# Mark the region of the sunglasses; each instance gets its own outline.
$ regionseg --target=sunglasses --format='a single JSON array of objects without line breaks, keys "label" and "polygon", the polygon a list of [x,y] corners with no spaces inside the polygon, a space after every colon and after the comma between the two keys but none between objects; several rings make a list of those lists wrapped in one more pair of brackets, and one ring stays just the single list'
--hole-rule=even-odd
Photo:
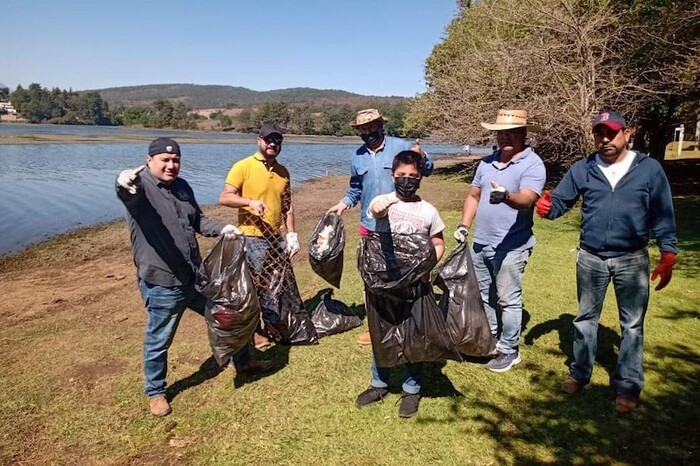
[{"label": "sunglasses", "polygon": [[263,138],[263,141],[268,145],[273,144],[278,145],[278,146],[282,144],[283,140],[284,139],[278,136],[268,136]]}]

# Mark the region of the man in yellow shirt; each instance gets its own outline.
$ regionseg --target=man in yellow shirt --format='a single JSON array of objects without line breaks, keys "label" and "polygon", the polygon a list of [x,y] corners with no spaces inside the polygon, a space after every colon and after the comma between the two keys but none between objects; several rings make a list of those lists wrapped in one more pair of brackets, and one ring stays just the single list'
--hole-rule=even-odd
[{"label": "man in yellow shirt", "polygon": [[[289,171],[276,160],[281,151],[283,139],[282,129],[276,124],[267,122],[261,128],[257,139],[258,151],[252,155],[235,163],[228,174],[224,188],[219,199],[220,204],[238,209],[238,226],[246,237],[247,258],[257,283],[266,283],[272,285],[274,271],[280,269],[280,261],[289,260],[281,255],[288,254],[290,258],[299,251],[299,244],[294,222],[294,212],[292,206]],[[257,348],[262,349],[270,346],[269,340],[256,332],[255,343]],[[282,237],[281,228],[284,224],[286,236]]]}]

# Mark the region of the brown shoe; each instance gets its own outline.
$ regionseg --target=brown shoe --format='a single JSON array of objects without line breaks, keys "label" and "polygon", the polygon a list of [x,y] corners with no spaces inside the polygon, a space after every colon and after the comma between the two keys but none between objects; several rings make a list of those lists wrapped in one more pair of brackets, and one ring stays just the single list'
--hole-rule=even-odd
[{"label": "brown shoe", "polygon": [[151,414],[158,417],[162,417],[167,415],[171,413],[171,408],[165,396],[161,395],[159,396],[151,397],[149,400],[150,410]]},{"label": "brown shoe", "polygon": [[618,394],[615,403],[615,411],[619,414],[627,414],[631,412],[636,409],[639,403],[639,397],[628,395]]},{"label": "brown shoe", "polygon": [[359,335],[357,341],[360,345],[371,345],[371,340],[370,333],[371,332],[367,331]]},{"label": "brown shoe", "polygon": [[249,375],[262,374],[270,371],[273,367],[272,361],[262,360],[249,359],[240,367],[236,369],[237,374],[245,375]]},{"label": "brown shoe", "polygon": [[575,379],[569,376],[561,385],[561,390],[566,393],[571,395],[579,392],[583,389],[586,384]]}]

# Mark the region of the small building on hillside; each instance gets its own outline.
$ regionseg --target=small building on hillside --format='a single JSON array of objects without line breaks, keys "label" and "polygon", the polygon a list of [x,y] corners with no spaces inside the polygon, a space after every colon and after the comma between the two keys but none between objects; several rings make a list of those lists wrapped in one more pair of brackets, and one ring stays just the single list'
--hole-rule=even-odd
[{"label": "small building on hillside", "polygon": [[16,109],[13,106],[10,102],[0,102],[0,113],[5,113],[11,115],[16,115],[17,113]]}]

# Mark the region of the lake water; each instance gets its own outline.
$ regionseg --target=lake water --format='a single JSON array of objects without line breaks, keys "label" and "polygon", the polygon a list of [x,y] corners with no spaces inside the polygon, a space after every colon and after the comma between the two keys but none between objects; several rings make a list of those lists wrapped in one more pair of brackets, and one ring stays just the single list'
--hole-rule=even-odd
[{"label": "lake water", "polygon": [[[0,145],[0,255],[11,253],[52,236],[80,227],[92,225],[124,216],[124,207],[115,196],[114,183],[117,174],[124,169],[144,164],[148,143],[83,143],[79,144],[42,144]],[[29,133],[83,135],[138,134],[154,138],[159,136],[186,135],[196,137],[230,139],[232,143],[181,143],[183,153],[181,174],[192,186],[200,205],[216,204],[227,173],[233,163],[253,153],[256,148],[254,135],[147,130],[82,126],[24,125],[2,124],[0,128],[0,139],[5,134]],[[349,174],[350,155],[357,146],[344,144],[285,144],[278,160],[290,170],[293,185],[328,174]],[[439,157],[460,152],[462,147],[424,144],[425,150]],[[238,144],[233,142],[242,138],[250,139],[250,143]],[[329,206],[337,200],[328,199]]]}]

